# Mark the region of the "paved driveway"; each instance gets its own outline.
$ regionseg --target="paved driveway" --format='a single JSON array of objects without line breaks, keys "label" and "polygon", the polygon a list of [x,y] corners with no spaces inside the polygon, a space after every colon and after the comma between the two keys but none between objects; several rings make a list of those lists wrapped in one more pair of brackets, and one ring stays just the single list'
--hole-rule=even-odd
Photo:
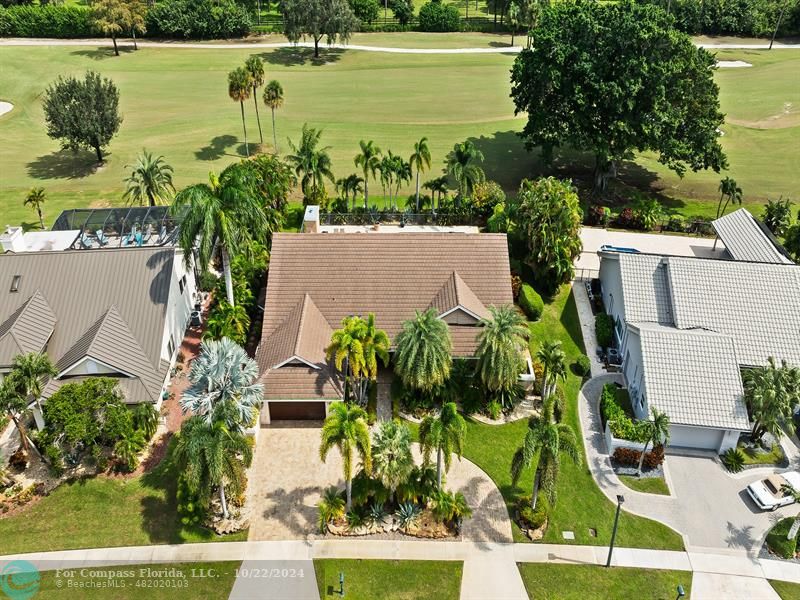
[{"label": "paved driveway", "polygon": [[[335,449],[330,452],[324,464],[319,458],[319,424],[299,423],[295,426],[271,426],[261,429],[249,483],[249,502],[252,511],[249,541],[304,539],[316,532],[317,512],[316,506],[324,489],[332,485],[344,487],[341,458]],[[480,542],[512,542],[511,525],[505,505],[499,490],[486,474],[470,461],[454,459],[446,484],[446,488],[462,492],[473,511],[473,517],[465,522],[463,536],[465,540]],[[416,462],[421,462],[418,447],[414,445]]]}]

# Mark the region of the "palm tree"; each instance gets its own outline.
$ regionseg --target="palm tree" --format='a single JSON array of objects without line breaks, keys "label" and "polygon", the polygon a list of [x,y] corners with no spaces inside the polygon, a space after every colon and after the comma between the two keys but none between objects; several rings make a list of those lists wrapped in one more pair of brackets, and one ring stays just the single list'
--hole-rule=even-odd
[{"label": "palm tree", "polygon": [[641,476],[644,461],[648,448],[651,443],[654,447],[659,444],[668,444],[670,433],[669,429],[670,423],[669,418],[666,413],[657,410],[652,408],[653,419],[640,425],[647,434],[647,438],[639,460],[638,469],[638,475]]},{"label": "palm tree", "polygon": [[[742,205],[742,190],[734,179],[727,176],[721,180],[718,190],[720,193],[720,197],[716,214],[716,218],[719,218],[724,215],[729,203]],[[722,199],[727,198],[724,205],[722,205]]]},{"label": "palm tree", "polygon": [[783,431],[781,425],[784,419],[791,417],[794,407],[800,403],[800,368],[790,366],[783,360],[779,368],[774,358],[770,356],[767,366],[746,370],[744,378],[745,397],[753,423],[753,428],[751,434],[751,441],[759,441],[767,431],[776,438],[780,437]]},{"label": "palm tree", "polygon": [[537,352],[536,357],[543,367],[542,382],[542,398],[544,402],[555,389],[557,379],[565,380],[566,376],[566,356],[561,346],[562,342],[559,340],[547,340],[542,345]]},{"label": "palm tree", "polygon": [[27,454],[29,452],[30,446],[24,421],[28,408],[29,404],[24,392],[23,386],[17,380],[13,372],[0,379],[0,414],[8,415],[14,423],[20,437],[23,450]]},{"label": "palm tree", "polygon": [[[369,383],[377,378],[378,358],[387,366],[389,359],[388,353],[390,345],[389,338],[385,332],[376,328],[374,314],[370,313],[366,320],[358,316],[345,317],[342,321],[342,328],[333,332],[330,345],[326,349],[327,360],[333,359],[336,369],[345,373],[345,378],[357,403],[365,406]],[[347,366],[342,369],[346,360]]]},{"label": "palm tree", "polygon": [[135,470],[138,464],[138,456],[145,446],[146,442],[143,431],[138,430],[123,433],[114,446],[114,453],[119,460],[124,464],[127,471],[131,472]]},{"label": "palm tree", "polygon": [[374,473],[381,482],[390,492],[393,501],[397,487],[407,481],[414,467],[413,457],[411,451],[411,441],[409,427],[403,423],[392,421],[384,421],[380,425],[374,436],[372,447],[372,454]]},{"label": "palm tree", "polygon": [[163,156],[154,157],[151,153],[143,149],[137,160],[136,164],[125,166],[131,169],[131,173],[124,181],[127,185],[123,198],[133,204],[141,205],[146,197],[149,206],[155,206],[159,200],[163,200],[176,191],[172,182],[173,168],[166,163]]},{"label": "palm tree", "polygon": [[247,483],[246,469],[252,462],[253,451],[245,436],[226,428],[224,419],[213,421],[210,425],[204,418],[195,416],[185,421],[178,436],[173,455],[190,491],[199,495],[204,502],[208,502],[214,489],[218,489],[223,518],[229,518],[225,488],[227,487],[236,495],[243,493]]},{"label": "palm tree", "polygon": [[250,327],[250,318],[245,308],[240,305],[232,306],[226,302],[222,301],[213,308],[206,323],[206,329],[203,333],[203,339],[220,340],[227,337],[238,344],[244,344]]},{"label": "palm tree", "polygon": [[411,166],[415,169],[416,175],[416,182],[415,186],[416,192],[416,212],[419,213],[420,209],[420,172],[425,170],[431,166],[431,154],[428,145],[428,137],[422,137],[419,141],[414,144],[414,151],[410,157],[409,162]]},{"label": "palm tree", "polygon": [[442,490],[442,478],[443,466],[445,472],[449,470],[453,452],[461,459],[463,448],[464,439],[466,435],[466,423],[464,419],[458,412],[456,404],[452,402],[443,403],[438,417],[427,416],[423,419],[419,427],[419,440],[423,453],[424,463],[429,465],[431,453],[435,450],[437,457],[437,488]]},{"label": "palm tree", "polygon": [[35,401],[40,412],[41,408],[40,400],[43,392],[44,385],[48,379],[54,377],[58,374],[58,370],[46,353],[31,352],[14,356],[12,363],[12,371],[28,403]]},{"label": "palm tree", "polygon": [[359,192],[363,192],[363,187],[364,179],[354,173],[344,178],[338,179],[336,183],[338,188],[340,189],[346,204],[349,198],[351,192],[353,195],[353,211],[355,208],[355,204],[357,195]]},{"label": "palm tree", "polygon": [[525,319],[512,305],[497,307],[489,306],[490,318],[485,318],[480,321],[481,329],[478,335],[478,346],[475,353],[477,360],[476,370],[485,388],[494,392],[511,389],[518,381],[519,376],[525,367],[524,353],[527,347],[529,332]]},{"label": "palm tree", "polygon": [[317,148],[321,138],[322,130],[311,128],[305,123],[302,129],[300,141],[297,146],[289,139],[289,144],[293,154],[286,156],[288,162],[294,166],[296,175],[300,178],[301,187],[306,200],[316,200],[321,192],[324,192],[323,178],[328,178],[331,182],[335,181],[331,166],[331,160],[328,153],[330,147]]},{"label": "palm tree", "polygon": [[410,162],[404,160],[398,156],[395,163],[395,192],[394,209],[398,211],[397,199],[401,185],[404,183],[410,183],[412,176],[412,170]]},{"label": "palm tree", "polygon": [[257,94],[258,88],[264,84],[265,71],[263,62],[259,56],[250,56],[245,62],[244,68],[249,74],[258,126],[260,138],[260,142],[263,146],[263,136],[258,109]]},{"label": "palm tree", "polygon": [[415,318],[404,322],[401,330],[395,338],[394,368],[404,385],[411,388],[427,392],[438,386],[442,385],[449,379],[452,363],[452,342],[448,324],[439,318],[435,309],[431,308],[424,312],[416,311]]},{"label": "palm tree", "polygon": [[242,125],[243,125],[244,139],[246,154],[249,158],[249,148],[247,138],[244,110],[244,101],[249,99],[251,91],[251,78],[249,73],[244,67],[239,67],[228,74],[228,92],[231,99],[240,102]]},{"label": "palm tree", "polygon": [[272,119],[273,139],[275,151],[277,154],[278,150],[275,123],[275,110],[281,107],[284,102],[284,93],[281,84],[276,80],[271,80],[266,86],[264,91],[263,98],[264,104],[271,109]]},{"label": "palm tree", "polygon": [[350,511],[352,502],[353,453],[357,452],[365,471],[369,473],[372,467],[372,459],[370,443],[369,430],[366,419],[368,414],[361,408],[356,406],[348,407],[344,402],[334,402],[329,407],[328,415],[323,424],[321,436],[320,458],[324,463],[328,453],[334,446],[338,448],[343,460],[343,473],[346,485],[346,511]]},{"label": "palm tree", "polygon": [[222,404],[229,404],[230,408],[227,412],[225,426],[228,431],[240,432],[252,421],[263,400],[263,385],[256,383],[259,373],[257,363],[247,355],[243,348],[226,337],[218,341],[206,340],[202,342],[200,355],[193,361],[188,377],[191,385],[182,395],[181,406],[184,413],[190,412],[202,418],[207,425],[211,425],[213,420],[218,418],[217,408]]},{"label": "palm tree", "polygon": [[380,165],[380,161],[381,149],[375,145],[373,141],[366,142],[362,139],[359,143],[361,152],[354,157],[354,163],[356,167],[362,167],[364,182],[364,208],[368,211],[368,199],[369,195],[368,188],[368,182],[370,174],[374,177]]},{"label": "palm tree", "polygon": [[476,147],[472,141],[467,141],[460,143],[456,143],[452,151],[448,156],[446,162],[447,170],[447,174],[453,177],[457,182],[459,191],[459,200],[463,200],[472,190],[474,184],[485,180],[485,175],[483,169],[477,164],[484,161],[484,154]]},{"label": "palm tree", "polygon": [[522,10],[519,4],[515,1],[511,0],[508,5],[507,14],[512,36],[510,45],[513,46],[515,34],[520,22],[522,15]]},{"label": "palm tree", "polygon": [[[431,204],[432,208],[439,207],[441,203],[442,194],[446,198],[448,193],[447,176],[442,176],[428,181],[423,184],[423,188],[431,190]],[[433,200],[434,192],[436,195],[436,205],[434,206]]]},{"label": "palm tree", "polygon": [[264,209],[256,195],[252,194],[245,173],[240,164],[233,164],[226,168],[218,178],[211,172],[208,184],[196,184],[182,190],[176,197],[172,207],[173,214],[183,213],[178,241],[184,255],[184,260],[189,266],[195,251],[195,245],[198,239],[197,258],[202,271],[207,271],[216,242],[220,247],[228,304],[235,306],[231,270],[231,256],[247,250],[249,241],[258,241],[267,244],[275,224],[270,222]]},{"label": "palm tree", "polygon": [[26,196],[24,203],[25,206],[31,206],[37,213],[39,219],[40,229],[44,230],[45,228],[43,220],[42,206],[45,202],[46,196],[44,188],[41,187],[37,188],[31,188]]},{"label": "palm tree", "polygon": [[561,456],[567,456],[578,466],[581,462],[579,449],[574,430],[566,424],[553,422],[552,400],[545,401],[543,414],[529,418],[528,428],[522,446],[515,452],[511,466],[512,483],[516,486],[524,469],[536,463],[532,494],[532,508],[535,509],[540,488],[544,490],[553,505],[556,499],[556,486]]}]

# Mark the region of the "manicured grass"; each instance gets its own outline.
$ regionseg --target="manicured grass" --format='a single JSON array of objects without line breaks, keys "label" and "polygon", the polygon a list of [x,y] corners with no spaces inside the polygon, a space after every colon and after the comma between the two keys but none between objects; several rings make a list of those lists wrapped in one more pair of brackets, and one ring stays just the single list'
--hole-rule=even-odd
[{"label": "manicured grass", "polygon": [[13,516],[0,518],[0,536],[2,552],[6,554],[67,549],[213,541],[242,541],[247,539],[247,531],[221,537],[204,528],[185,528],[180,525],[176,511],[175,488],[178,473],[166,458],[155,470],[142,476],[125,480],[105,477],[90,478],[62,484],[47,497],[41,499],[36,504]]},{"label": "manicured grass", "polygon": [[773,580],[769,580],[770,584],[778,594],[782,600],[797,600],[800,596],[800,584],[782,581]]},{"label": "manicured grass", "polygon": [[766,543],[769,549],[778,556],[782,558],[790,558],[794,556],[797,546],[797,538],[791,539],[787,539],[788,534],[794,521],[794,518],[784,518],[777,522],[768,533],[766,539]]},{"label": "manicured grass", "polygon": [[785,456],[783,451],[779,444],[773,444],[769,452],[756,452],[749,448],[741,447],[745,458],[744,463],[748,465],[757,464],[769,465],[774,464],[779,464],[784,460]]},{"label": "manicured grass", "polygon": [[[233,586],[237,569],[240,565],[239,561],[224,562],[123,565],[58,571],[46,571],[41,573],[39,597],[51,600],[70,600],[80,596],[100,600],[137,600],[143,598],[150,600],[188,600],[198,598],[213,600],[227,599]],[[112,587],[86,587],[106,584],[107,580],[114,583]],[[103,572],[117,572],[113,577],[103,576]],[[119,574],[119,570],[130,572],[131,576],[127,573]]]},{"label": "manicured grass", "polygon": [[[252,54],[260,54],[267,62],[267,77],[282,81],[287,102],[276,114],[280,150],[287,151],[286,137],[296,140],[303,123],[324,128],[323,143],[331,146],[334,172],[340,177],[356,171],[352,161],[360,139],[373,139],[381,147],[406,156],[420,136],[429,137],[434,167],[424,178],[440,175],[446,155],[455,143],[470,137],[485,155],[486,174],[513,193],[522,178],[551,172],[540,165],[538,152],[527,153],[516,133],[523,127],[524,117],[515,118],[509,92],[509,72],[513,55],[408,55],[325,49],[321,61],[312,61],[309,49],[247,50],[214,49],[213,43],[208,49],[149,48],[115,57],[110,49],[87,47],[7,47],[0,65],[1,98],[13,103],[16,109],[0,118],[0,131],[15,143],[0,145],[0,208],[8,223],[35,224],[34,212],[22,205],[25,193],[33,186],[43,186],[48,195],[44,218],[50,224],[63,208],[121,205],[125,165],[132,164],[143,147],[163,156],[174,168],[177,187],[205,180],[209,171],[219,171],[243,153],[239,107],[227,95],[226,74]],[[719,59],[744,59],[754,68],[718,70],[722,104],[729,119],[722,142],[731,162],[731,172],[743,189],[745,199],[757,212],[766,197],[792,196],[800,159],[795,149],[800,92],[793,76],[800,67],[796,52],[719,51]],[[43,89],[60,74],[79,74],[91,68],[113,79],[120,88],[123,122],[120,133],[112,142],[106,164],[98,170],[90,152],[60,152],[58,143],[46,136],[41,103]],[[647,155],[620,168],[623,181],[659,190],[666,207],[685,214],[710,214],[715,211],[719,173],[689,173],[681,180]],[[396,34],[364,34],[353,39],[354,43],[427,46],[505,45],[507,36],[424,34]],[[565,150],[558,159],[556,173],[565,176],[590,177],[593,158]],[[246,105],[250,142],[258,137],[252,104]],[[262,106],[261,115],[267,149],[271,138],[269,112]],[[373,194],[381,187],[373,181]],[[411,184],[400,193],[411,193]]]},{"label": "manicured grass", "polygon": [[[603,545],[609,544],[615,507],[601,492],[584,462],[578,467],[565,458],[562,462],[557,488],[557,503],[551,515],[543,542]],[[531,494],[534,468],[527,470],[516,488],[511,485],[510,467],[513,454],[522,442],[528,425],[525,420],[499,426],[486,425],[469,419],[464,456],[474,462],[490,475],[498,486],[513,514],[513,503],[520,495]],[[566,364],[571,364],[584,350],[574,298],[568,286],[563,286],[557,295],[546,303],[542,318],[538,322],[530,324],[532,353],[536,351],[543,340],[555,338],[562,341],[562,346],[567,356]],[[684,548],[681,538],[675,531],[659,523],[623,512],[620,519],[617,542],[621,546],[654,548],[675,550]],[[574,427],[584,457],[577,407],[577,397],[582,381],[569,370],[564,387],[568,402],[562,421]],[[526,538],[514,524],[514,541],[530,541]],[[575,541],[565,541],[561,535],[564,530],[574,531]],[[591,535],[590,528],[596,530],[596,536]]]},{"label": "manicured grass", "polygon": [[530,596],[539,600],[584,600],[588,598],[605,598],[617,600],[674,600],[678,584],[683,586],[687,600],[691,598],[692,573],[687,571],[662,570],[616,567],[608,569],[594,565],[579,565],[518,563],[523,581]]},{"label": "manicured grass", "polygon": [[664,495],[670,495],[669,489],[664,478],[660,477],[644,477],[640,478],[635,476],[628,476],[622,475],[618,477],[624,485],[636,491],[653,494]]},{"label": "manicured grass", "polygon": [[343,572],[345,576],[345,597],[351,599],[371,600],[377,598],[388,600],[408,600],[422,598],[434,598],[446,600],[459,598],[460,592],[463,563],[454,561],[411,561],[319,559],[314,561],[318,587],[321,599],[339,598],[339,573]]}]

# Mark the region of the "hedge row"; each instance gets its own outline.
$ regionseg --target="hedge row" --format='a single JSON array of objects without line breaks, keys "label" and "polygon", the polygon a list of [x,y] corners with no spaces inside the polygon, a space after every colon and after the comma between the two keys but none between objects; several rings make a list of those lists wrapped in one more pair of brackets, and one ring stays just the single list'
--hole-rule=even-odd
[{"label": "hedge row", "polygon": [[633,420],[628,414],[619,401],[617,394],[617,387],[613,384],[606,384],[603,389],[601,396],[600,408],[604,422],[607,422],[614,438],[643,443],[648,439],[648,435],[642,426],[643,423]]},{"label": "hedge row", "polygon": [[530,320],[535,321],[541,317],[544,307],[544,303],[542,297],[528,284],[523,284],[520,289],[519,304]]},{"label": "hedge row", "polygon": [[35,37],[58,38],[79,38],[92,37],[98,34],[92,23],[89,9],[81,6],[71,5],[48,5],[17,5],[6,8],[0,7],[0,37]]}]

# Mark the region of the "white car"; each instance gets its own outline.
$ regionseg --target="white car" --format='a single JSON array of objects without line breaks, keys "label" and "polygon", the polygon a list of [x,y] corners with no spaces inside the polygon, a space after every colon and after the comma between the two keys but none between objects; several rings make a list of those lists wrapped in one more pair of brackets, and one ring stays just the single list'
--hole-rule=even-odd
[{"label": "white car", "polygon": [[765,479],[754,482],[747,486],[747,491],[750,496],[757,506],[763,510],[775,510],[780,507],[791,504],[796,500],[790,495],[786,494],[783,490],[783,485],[788,484],[800,492],[800,472],[788,472],[781,474],[771,475]]}]

